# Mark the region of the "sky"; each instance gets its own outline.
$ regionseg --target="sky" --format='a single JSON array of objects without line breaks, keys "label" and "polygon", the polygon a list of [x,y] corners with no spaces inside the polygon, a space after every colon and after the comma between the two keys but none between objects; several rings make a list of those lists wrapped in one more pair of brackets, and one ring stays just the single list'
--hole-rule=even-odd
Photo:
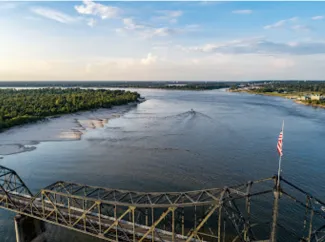
[{"label": "sky", "polygon": [[161,81],[166,80],[172,81],[185,80],[221,81],[276,80],[298,79],[303,80],[325,80],[325,2],[210,2],[206,1],[188,2],[104,2],[87,0],[68,2],[30,2],[0,1],[0,81],[33,80],[153,80]]}]

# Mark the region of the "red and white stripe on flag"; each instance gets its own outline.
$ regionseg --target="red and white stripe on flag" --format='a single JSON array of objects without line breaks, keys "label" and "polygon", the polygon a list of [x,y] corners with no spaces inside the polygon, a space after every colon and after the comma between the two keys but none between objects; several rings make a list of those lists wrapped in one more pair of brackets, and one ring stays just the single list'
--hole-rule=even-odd
[{"label": "red and white stripe on flag", "polygon": [[284,155],[283,154],[282,149],[283,135],[283,131],[281,131],[279,136],[277,146],[277,150],[280,156]]}]

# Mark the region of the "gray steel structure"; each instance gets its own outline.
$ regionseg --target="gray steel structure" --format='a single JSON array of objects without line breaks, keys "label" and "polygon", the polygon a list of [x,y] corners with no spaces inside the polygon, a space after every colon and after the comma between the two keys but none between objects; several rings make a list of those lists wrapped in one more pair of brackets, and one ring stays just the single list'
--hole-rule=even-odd
[{"label": "gray steel structure", "polygon": [[[15,171],[0,165],[0,207],[33,218],[110,241],[216,241],[220,242],[235,241],[325,241],[325,203],[281,177],[281,187],[276,187],[277,177],[258,180],[235,186],[184,192],[159,193],[155,192],[150,193],[129,191],[90,186],[69,182],[59,181],[41,190],[34,196]],[[286,208],[282,212],[281,204]]]}]

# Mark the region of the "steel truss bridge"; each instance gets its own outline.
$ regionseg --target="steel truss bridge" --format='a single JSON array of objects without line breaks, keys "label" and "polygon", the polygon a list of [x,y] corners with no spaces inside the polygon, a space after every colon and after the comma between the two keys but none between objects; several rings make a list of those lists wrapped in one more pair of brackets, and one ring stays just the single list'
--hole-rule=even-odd
[{"label": "steel truss bridge", "polygon": [[275,186],[278,178],[274,177],[250,182],[235,186],[184,192],[159,193],[155,192],[149,193],[110,189],[60,181],[42,189],[34,196],[18,175],[12,170],[0,165],[0,207],[22,215],[97,237],[109,241],[178,241],[182,242],[215,241],[221,242],[238,241],[325,241],[325,203],[281,177],[281,188]]}]

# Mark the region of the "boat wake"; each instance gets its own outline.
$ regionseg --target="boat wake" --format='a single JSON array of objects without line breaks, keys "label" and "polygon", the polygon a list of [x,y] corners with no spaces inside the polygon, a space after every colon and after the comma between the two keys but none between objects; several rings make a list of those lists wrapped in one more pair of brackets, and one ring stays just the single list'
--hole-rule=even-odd
[{"label": "boat wake", "polygon": [[213,120],[213,118],[203,113],[195,111],[192,109],[189,111],[185,112],[170,116],[167,116],[163,118],[166,119],[185,119],[189,118],[191,120],[197,118],[203,118],[211,120]]}]

